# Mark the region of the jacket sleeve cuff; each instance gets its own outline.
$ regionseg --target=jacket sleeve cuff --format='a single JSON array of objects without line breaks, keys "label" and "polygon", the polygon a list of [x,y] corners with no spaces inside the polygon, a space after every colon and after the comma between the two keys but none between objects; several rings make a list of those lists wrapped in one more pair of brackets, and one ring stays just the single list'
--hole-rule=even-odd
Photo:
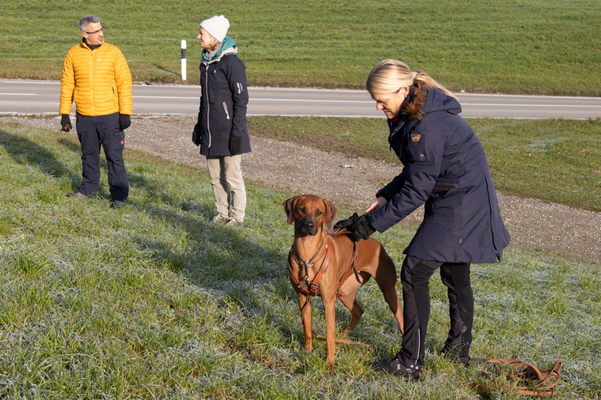
[{"label": "jacket sleeve cuff", "polygon": [[376,198],[383,197],[387,202],[390,201],[391,197],[386,193],[381,191],[376,194]]},{"label": "jacket sleeve cuff", "polygon": [[384,232],[392,226],[396,224],[397,221],[392,221],[384,215],[383,216],[380,208],[369,215],[369,222],[372,228],[376,231],[380,233]]}]

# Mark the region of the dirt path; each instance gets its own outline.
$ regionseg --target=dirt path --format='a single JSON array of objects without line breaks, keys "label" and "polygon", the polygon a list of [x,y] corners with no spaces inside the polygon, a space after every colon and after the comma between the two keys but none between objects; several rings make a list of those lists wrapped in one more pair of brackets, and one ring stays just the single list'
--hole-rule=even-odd
[{"label": "dirt path", "polygon": [[[375,192],[399,173],[399,166],[367,159],[353,159],[339,153],[329,153],[290,143],[251,136],[252,153],[243,156],[243,171],[246,179],[261,183],[266,186],[299,194],[311,193],[327,198],[339,206],[362,212],[374,198]],[[528,198],[498,194],[502,215],[512,238],[512,244],[595,262],[601,262],[601,213],[584,210]],[[135,117],[131,127],[126,132],[126,144],[128,148],[151,153],[176,162],[206,168],[205,159],[198,154],[198,148],[192,144],[190,137],[196,116],[169,116]],[[4,121],[13,121],[58,130],[60,117],[50,118],[0,117]],[[417,210],[402,223],[417,224],[421,219],[421,210]],[[343,164],[354,165],[354,168],[342,168]]]}]

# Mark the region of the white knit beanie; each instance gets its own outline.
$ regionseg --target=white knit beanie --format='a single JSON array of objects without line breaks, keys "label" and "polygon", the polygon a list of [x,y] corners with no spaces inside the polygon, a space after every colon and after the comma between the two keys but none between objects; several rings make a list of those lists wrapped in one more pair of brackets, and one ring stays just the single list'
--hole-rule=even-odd
[{"label": "white knit beanie", "polygon": [[200,26],[204,29],[219,42],[223,42],[230,24],[227,18],[222,15],[214,16],[201,22]]}]

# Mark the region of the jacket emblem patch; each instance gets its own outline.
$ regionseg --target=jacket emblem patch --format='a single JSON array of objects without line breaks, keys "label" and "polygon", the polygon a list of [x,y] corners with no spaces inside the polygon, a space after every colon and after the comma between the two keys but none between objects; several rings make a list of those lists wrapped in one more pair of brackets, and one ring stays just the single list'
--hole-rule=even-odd
[{"label": "jacket emblem patch", "polygon": [[421,134],[411,134],[411,140],[414,142],[419,142],[421,139]]}]

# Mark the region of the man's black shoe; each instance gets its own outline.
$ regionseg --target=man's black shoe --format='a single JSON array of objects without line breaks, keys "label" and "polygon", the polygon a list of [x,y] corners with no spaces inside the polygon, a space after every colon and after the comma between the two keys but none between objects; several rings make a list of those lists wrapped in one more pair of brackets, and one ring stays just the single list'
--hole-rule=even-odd
[{"label": "man's black shoe", "polygon": [[421,373],[424,367],[416,366],[406,367],[396,358],[389,361],[376,361],[371,365],[374,369],[386,372],[392,374],[396,376],[401,377],[408,379],[419,380],[421,376]]},{"label": "man's black shoe", "polygon": [[71,198],[80,199],[85,199],[94,198],[97,196],[97,192],[95,192],[89,195],[86,195],[80,192],[76,192],[74,193],[68,193],[67,196]]},{"label": "man's black shoe", "polygon": [[114,201],[111,201],[110,206],[112,208],[117,209],[121,208],[125,205],[125,201],[116,200],[112,200]]}]

